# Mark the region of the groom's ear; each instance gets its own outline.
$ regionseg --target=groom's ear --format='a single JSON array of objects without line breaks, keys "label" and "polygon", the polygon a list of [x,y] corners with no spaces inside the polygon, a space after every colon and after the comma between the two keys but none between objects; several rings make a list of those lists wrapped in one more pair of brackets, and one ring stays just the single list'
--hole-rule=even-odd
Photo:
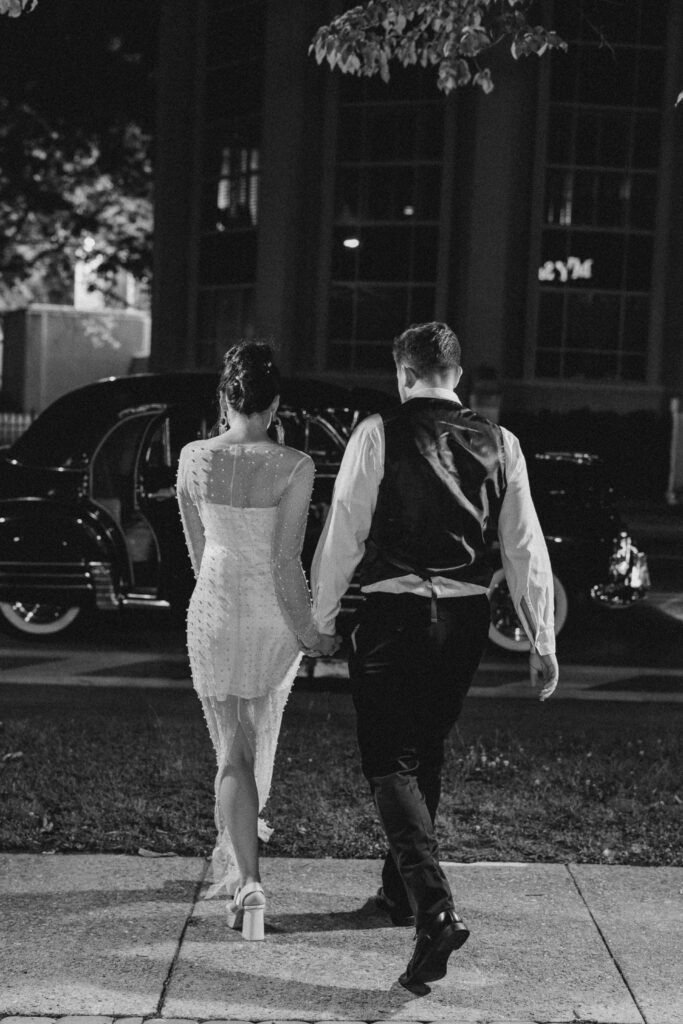
[{"label": "groom's ear", "polygon": [[419,378],[415,370],[411,367],[404,364],[402,367],[404,385],[408,388],[412,388]]}]

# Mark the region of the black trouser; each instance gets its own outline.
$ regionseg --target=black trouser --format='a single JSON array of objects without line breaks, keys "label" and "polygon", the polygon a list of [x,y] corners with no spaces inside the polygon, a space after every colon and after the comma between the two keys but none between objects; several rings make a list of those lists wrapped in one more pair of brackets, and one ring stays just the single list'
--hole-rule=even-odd
[{"label": "black trouser", "polygon": [[440,798],[444,742],[457,719],[485,646],[490,619],[489,604],[486,595],[438,600],[435,619],[431,600],[407,594],[374,594],[367,596],[352,643],[349,666],[363,772],[367,779],[390,846],[381,878],[386,896],[415,915],[418,929],[433,916],[453,906],[451,891],[440,865],[434,822]]}]

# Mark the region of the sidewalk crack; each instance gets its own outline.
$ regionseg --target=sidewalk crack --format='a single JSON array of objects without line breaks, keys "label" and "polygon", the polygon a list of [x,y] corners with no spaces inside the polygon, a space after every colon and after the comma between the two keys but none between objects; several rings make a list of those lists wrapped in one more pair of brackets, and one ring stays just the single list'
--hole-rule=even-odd
[{"label": "sidewalk crack", "polygon": [[178,938],[177,945],[162,986],[155,1013],[155,1017],[161,1017],[173,974],[180,955],[181,950],[185,935],[197,904],[200,892],[208,871],[209,862],[205,860],[204,868],[199,878],[196,883],[193,895],[192,903]]},{"label": "sidewalk crack", "polygon": [[648,1024],[647,1018],[629,982],[623,969],[611,948],[604,933],[590,907],[582,891],[578,880],[574,874],[570,864],[566,863],[565,866],[578,894],[588,913],[606,949],[644,1024]]}]

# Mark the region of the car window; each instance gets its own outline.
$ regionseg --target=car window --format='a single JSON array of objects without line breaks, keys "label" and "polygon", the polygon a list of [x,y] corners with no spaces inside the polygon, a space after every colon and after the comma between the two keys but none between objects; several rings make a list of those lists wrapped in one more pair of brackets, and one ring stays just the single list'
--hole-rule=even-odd
[{"label": "car window", "polygon": [[321,416],[298,411],[283,409],[279,414],[285,430],[285,443],[309,454],[314,461],[318,473],[337,473],[346,443],[334,425]]},{"label": "car window", "polygon": [[107,433],[95,453],[91,465],[91,497],[99,504],[107,508],[117,522],[123,523],[131,516],[134,506],[134,469],[139,447],[145,432],[157,414],[149,413],[129,416],[117,424]]},{"label": "car window", "polygon": [[173,409],[155,424],[146,440],[140,459],[140,468],[163,469],[176,473],[181,449],[192,441],[207,437],[212,425],[204,414],[177,409]]}]

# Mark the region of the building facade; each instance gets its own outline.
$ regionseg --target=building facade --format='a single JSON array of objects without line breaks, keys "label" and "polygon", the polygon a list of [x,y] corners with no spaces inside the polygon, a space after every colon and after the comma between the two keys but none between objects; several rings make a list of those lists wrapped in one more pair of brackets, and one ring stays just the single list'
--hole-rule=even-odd
[{"label": "building facade", "polygon": [[605,8],[603,44],[591,16],[595,0],[577,0],[570,24],[560,3],[549,17],[570,42],[570,51],[514,62],[508,53],[495,53],[491,61],[496,88],[489,97],[470,89],[445,99],[436,89],[434,71],[396,69],[389,84],[331,73],[307,55],[311,36],[336,7],[307,0],[165,0],[159,80],[155,293],[153,303],[153,366],[168,369],[218,366],[224,348],[241,337],[273,337],[286,372],[391,388],[391,338],[411,322],[445,318],[459,334],[470,388],[479,377],[498,380],[505,408],[664,413],[670,396],[683,391],[683,203],[683,114],[674,102],[683,85],[683,1],[628,0]]}]

